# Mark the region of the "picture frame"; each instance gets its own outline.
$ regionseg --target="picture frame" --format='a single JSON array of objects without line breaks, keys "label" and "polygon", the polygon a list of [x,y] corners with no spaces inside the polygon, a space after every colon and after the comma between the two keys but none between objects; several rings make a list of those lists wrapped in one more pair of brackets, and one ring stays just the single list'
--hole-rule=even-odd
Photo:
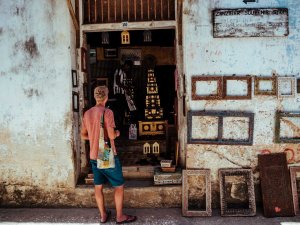
[{"label": "picture frame", "polygon": [[[223,79],[223,99],[230,100],[238,100],[251,99],[252,95],[252,77],[250,76],[244,76],[246,77],[238,76],[224,76]],[[236,88],[231,88],[231,89],[228,87],[229,83],[233,83],[230,85]],[[237,87],[242,87],[238,89],[237,88]]]},{"label": "picture frame", "polygon": [[300,143],[300,136],[299,132],[300,128],[300,112],[283,112],[278,111],[276,112],[275,129],[275,142],[278,143]]},{"label": "picture frame", "polygon": [[[254,117],[254,113],[249,112],[229,111],[189,111],[187,121],[188,125],[188,129],[187,134],[188,135],[187,142],[190,144],[201,144],[234,145],[252,145],[253,143]],[[233,139],[232,135],[225,129],[233,129],[236,127],[240,127],[245,129],[241,133],[241,129],[237,129],[232,133],[236,136]]]},{"label": "picture frame", "polygon": [[74,87],[78,87],[78,80],[77,71],[75,70],[71,70],[72,78],[72,85],[73,89]]},{"label": "picture frame", "polygon": [[116,48],[104,48],[104,58],[117,58],[118,56],[118,49]]},{"label": "picture frame", "polygon": [[[222,79],[224,79],[220,76],[193,76],[191,79],[192,99],[193,100],[215,100],[222,99],[223,90]],[[203,91],[203,93],[198,93],[198,89]]]},{"label": "picture frame", "polygon": [[256,76],[254,79],[254,94],[257,95],[261,95],[270,96],[274,95],[277,96],[277,78],[276,76],[268,77],[260,77]]},{"label": "picture frame", "polygon": [[295,214],[298,215],[300,215],[300,195],[300,166],[293,166],[289,168],[290,170],[291,183],[292,191],[293,201]]},{"label": "picture frame", "polygon": [[182,171],[183,175],[182,190],[182,216],[212,216],[211,197],[211,186],[210,169],[206,169],[194,170],[187,169]]},{"label": "picture frame", "polygon": [[78,92],[74,92],[73,90],[72,95],[72,100],[73,112],[79,112],[79,96]]},{"label": "picture frame", "polygon": [[219,169],[218,173],[219,177],[220,187],[220,196],[221,212],[221,216],[256,216],[256,207],[254,187],[253,177],[252,170],[248,169],[224,168],[226,169]]},{"label": "picture frame", "polygon": [[290,97],[294,97],[296,92],[296,78],[294,77],[278,77],[278,96],[279,98]]},{"label": "picture frame", "polygon": [[86,49],[82,47],[81,50],[81,71],[85,73],[87,72],[87,51]]},{"label": "picture frame", "polygon": [[87,83],[83,83],[83,93],[84,99],[88,99],[88,84]]},{"label": "picture frame", "polygon": [[108,87],[109,81],[108,83],[108,78],[96,78],[96,86],[104,86]]}]

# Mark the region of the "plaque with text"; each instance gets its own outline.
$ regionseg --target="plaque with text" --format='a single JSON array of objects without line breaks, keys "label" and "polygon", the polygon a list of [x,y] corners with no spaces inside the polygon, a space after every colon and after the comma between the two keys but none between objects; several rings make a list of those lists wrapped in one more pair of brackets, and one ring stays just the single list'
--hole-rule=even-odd
[{"label": "plaque with text", "polygon": [[295,215],[293,203],[291,184],[289,172],[287,165],[286,153],[275,153],[273,154],[268,154],[258,155],[258,164],[260,172],[261,186],[263,204],[264,214],[266,217],[287,216],[293,216]]},{"label": "plaque with text", "polygon": [[213,38],[236,37],[281,37],[288,36],[289,32],[288,13],[288,8],[245,8],[241,9],[217,9],[213,11]]}]

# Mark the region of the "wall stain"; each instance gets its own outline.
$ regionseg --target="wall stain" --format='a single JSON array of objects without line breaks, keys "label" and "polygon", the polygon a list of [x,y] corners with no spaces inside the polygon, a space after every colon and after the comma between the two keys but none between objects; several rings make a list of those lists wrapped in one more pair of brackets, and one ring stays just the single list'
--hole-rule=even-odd
[{"label": "wall stain", "polygon": [[3,33],[3,28],[1,26],[0,31],[0,35],[4,34]]},{"label": "wall stain", "polygon": [[35,96],[39,97],[41,94],[41,92],[39,90],[35,89],[31,89],[33,88],[26,90],[25,89],[23,90],[25,95],[29,98],[31,98],[31,97]]},{"label": "wall stain", "polygon": [[39,53],[38,48],[36,44],[35,39],[32,35],[23,45],[23,47],[25,51],[26,52],[33,58],[38,57],[39,55]]}]

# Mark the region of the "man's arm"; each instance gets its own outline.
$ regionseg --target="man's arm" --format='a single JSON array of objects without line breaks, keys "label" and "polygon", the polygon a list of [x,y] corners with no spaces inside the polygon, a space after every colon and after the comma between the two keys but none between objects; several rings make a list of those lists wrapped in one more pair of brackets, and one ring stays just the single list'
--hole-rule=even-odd
[{"label": "man's arm", "polygon": [[88,133],[84,123],[84,121],[82,121],[81,136],[82,139],[85,140],[89,140]]}]

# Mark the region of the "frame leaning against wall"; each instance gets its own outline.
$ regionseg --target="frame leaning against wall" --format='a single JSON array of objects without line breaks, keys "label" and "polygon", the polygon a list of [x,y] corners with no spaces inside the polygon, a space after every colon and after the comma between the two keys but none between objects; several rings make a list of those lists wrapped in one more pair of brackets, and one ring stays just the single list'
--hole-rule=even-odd
[{"label": "frame leaning against wall", "polygon": [[251,169],[220,169],[219,172],[220,192],[221,214],[223,216],[255,216],[256,212],[256,207],[255,198],[253,177]]},{"label": "frame leaning against wall", "polygon": [[[182,195],[182,216],[212,216],[211,201],[211,190],[210,169],[202,169],[200,170],[183,170]],[[191,182],[195,182],[195,186],[191,185]],[[189,179],[189,177],[193,177],[193,179]]]},{"label": "frame leaning against wall", "polygon": [[[299,201],[300,195],[300,166],[292,166],[294,167],[290,167],[290,173],[291,181],[292,191],[293,199],[295,214],[298,215],[300,214]],[[298,175],[299,173],[299,176],[296,175]]]},{"label": "frame leaning against wall", "polygon": [[[249,112],[227,111],[189,111],[187,121],[188,125],[188,129],[187,133],[188,137],[187,140],[189,144],[214,144],[235,145],[252,145],[253,143],[254,116],[254,113]],[[249,120],[248,129],[248,138],[244,140],[234,139],[227,139],[223,138],[224,130],[224,118],[246,118]],[[203,117],[201,118],[210,117],[214,117],[218,119],[217,124],[217,130],[214,132],[218,134],[216,138],[197,138],[193,137],[193,130],[196,125],[193,121],[193,117]]]}]

